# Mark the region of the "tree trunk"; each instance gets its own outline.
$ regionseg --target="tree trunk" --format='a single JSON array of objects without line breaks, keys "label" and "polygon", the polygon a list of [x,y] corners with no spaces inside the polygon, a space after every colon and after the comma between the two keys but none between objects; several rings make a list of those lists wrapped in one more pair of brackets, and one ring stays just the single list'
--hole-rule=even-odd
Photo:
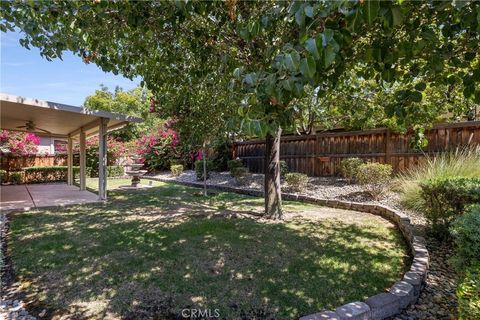
[{"label": "tree trunk", "polygon": [[280,181],[280,169],[279,160],[280,144],[281,130],[280,127],[275,137],[268,133],[266,137],[265,162],[265,179],[264,183],[265,203],[265,217],[273,219],[282,219],[283,216],[282,211],[281,190]]},{"label": "tree trunk", "polygon": [[203,193],[206,198],[207,195],[207,181],[206,183],[207,177],[207,169],[206,148],[206,144],[204,140],[203,144],[203,148],[202,153],[203,157],[203,176],[204,188]]}]

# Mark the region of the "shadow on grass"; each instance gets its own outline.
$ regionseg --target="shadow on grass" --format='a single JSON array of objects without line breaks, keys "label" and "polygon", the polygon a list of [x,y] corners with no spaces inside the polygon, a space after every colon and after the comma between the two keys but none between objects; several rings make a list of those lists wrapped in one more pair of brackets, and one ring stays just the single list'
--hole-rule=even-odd
[{"label": "shadow on grass", "polygon": [[[192,194],[191,188],[168,186],[135,193],[112,192],[112,202],[105,205],[88,205],[65,209],[15,214],[12,224],[12,256],[17,273],[32,301],[49,310],[49,316],[68,314],[70,318],[174,319],[181,318],[181,310],[185,308],[218,309],[221,319],[288,319],[363,298],[382,291],[400,277],[404,267],[405,252],[399,232],[387,226],[348,224],[335,219],[310,221],[297,219],[289,223],[267,223],[251,218],[232,218],[231,213],[238,213],[230,202],[246,201],[250,206],[256,198],[221,195],[208,199],[199,198]],[[218,205],[226,206],[218,215]]]}]

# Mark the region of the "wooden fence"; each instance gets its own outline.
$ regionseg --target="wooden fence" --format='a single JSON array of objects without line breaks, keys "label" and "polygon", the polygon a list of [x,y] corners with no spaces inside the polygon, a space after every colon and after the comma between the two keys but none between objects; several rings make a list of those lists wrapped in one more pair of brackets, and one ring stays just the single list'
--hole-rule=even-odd
[{"label": "wooden fence", "polygon": [[20,156],[4,155],[0,155],[0,169],[5,170],[9,172],[12,171],[21,170],[22,168],[36,166],[67,166],[67,159],[66,155],[56,155],[42,156],[38,155]]},{"label": "wooden fence", "polygon": [[[426,131],[426,136],[429,142],[427,147],[422,152],[411,148],[410,144],[413,136],[412,132],[404,134],[395,134],[384,128],[361,131],[319,133],[315,135],[301,136],[286,136],[281,138],[280,159],[286,161],[291,172],[301,172],[313,176],[326,176],[338,174],[340,167],[341,160],[350,157],[358,157],[365,160],[391,164],[395,172],[400,172],[415,166],[425,159],[425,155],[431,155],[469,145],[480,145],[480,121],[436,125],[430,130]],[[235,143],[233,147],[233,156],[243,159],[251,172],[262,173],[264,169],[264,155],[265,145],[263,140],[254,140]]]}]

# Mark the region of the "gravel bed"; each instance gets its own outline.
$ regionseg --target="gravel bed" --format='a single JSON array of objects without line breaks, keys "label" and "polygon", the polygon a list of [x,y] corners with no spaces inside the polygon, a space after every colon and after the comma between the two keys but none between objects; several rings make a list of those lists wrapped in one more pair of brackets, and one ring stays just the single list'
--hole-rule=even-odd
[{"label": "gravel bed", "polygon": [[[391,319],[398,320],[451,320],[456,319],[456,312],[457,304],[455,293],[457,282],[456,273],[448,262],[452,249],[448,243],[439,243],[425,232],[426,220],[422,215],[402,207],[398,193],[391,191],[383,198],[376,201],[363,191],[361,186],[354,184],[350,184],[344,179],[333,177],[310,177],[307,188],[304,194],[313,197],[324,199],[334,199],[366,203],[381,204],[400,210],[409,216],[413,227],[416,234],[424,236],[427,241],[427,245],[430,255],[430,266],[425,285],[417,303]],[[263,174],[252,174],[245,184],[238,185],[233,177],[227,172],[211,172],[210,177],[207,181],[207,185],[219,185],[244,189],[263,190]],[[168,172],[162,172],[151,176],[167,181],[197,182],[195,171],[188,170],[178,177],[174,177]],[[282,180],[282,188],[288,190],[288,186]]]}]

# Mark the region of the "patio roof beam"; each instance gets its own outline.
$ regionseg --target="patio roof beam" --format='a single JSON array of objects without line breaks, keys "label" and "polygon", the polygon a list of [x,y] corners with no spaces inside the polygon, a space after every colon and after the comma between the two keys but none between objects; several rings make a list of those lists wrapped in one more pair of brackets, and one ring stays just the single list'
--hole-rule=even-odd
[{"label": "patio roof beam", "polygon": [[75,136],[79,134],[83,131],[86,131],[96,127],[100,125],[101,119],[99,118],[100,119],[96,119],[85,125],[69,133],[69,136]]}]

